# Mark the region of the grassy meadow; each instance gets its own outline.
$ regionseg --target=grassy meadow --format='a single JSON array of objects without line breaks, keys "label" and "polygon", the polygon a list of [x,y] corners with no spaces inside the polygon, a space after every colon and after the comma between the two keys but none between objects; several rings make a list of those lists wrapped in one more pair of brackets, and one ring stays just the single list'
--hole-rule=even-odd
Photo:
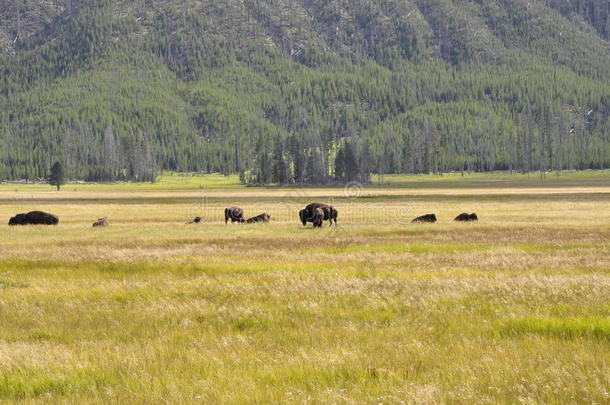
[{"label": "grassy meadow", "polygon": [[[41,404],[132,403],[274,404],[279,403],[343,404],[525,403],[530,404],[610,404],[610,172],[547,174],[546,178],[500,175],[386,176],[384,183],[344,188],[244,188],[233,178],[166,175],[157,184],[66,185],[60,193],[45,185],[0,185],[0,402]],[[331,202],[339,211],[339,227],[319,230],[299,225],[297,211],[309,201]],[[58,227],[7,227],[9,216],[35,209],[47,210],[61,217]],[[265,212],[273,215],[271,224],[224,226],[223,207],[241,205],[249,216]],[[434,212],[440,218],[437,224],[413,225],[408,222],[415,216]],[[480,222],[459,225],[451,220],[460,212],[477,212]],[[111,222],[109,229],[91,229],[91,222],[106,215]],[[205,218],[202,225],[185,224],[195,214]]]}]

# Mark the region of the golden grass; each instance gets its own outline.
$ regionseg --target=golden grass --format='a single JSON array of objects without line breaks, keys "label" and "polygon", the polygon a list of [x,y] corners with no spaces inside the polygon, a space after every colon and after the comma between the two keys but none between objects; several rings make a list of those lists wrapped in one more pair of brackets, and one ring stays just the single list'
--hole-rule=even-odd
[{"label": "golden grass", "polygon": [[[88,190],[73,192],[1,192],[0,218],[4,224],[13,213],[42,208],[62,217],[59,227],[0,228],[0,401],[36,403],[397,403],[609,403],[610,355],[607,331],[610,320],[610,190],[600,186],[594,191],[575,187],[512,189],[416,189],[379,189],[379,198],[342,199],[342,189],[270,189],[216,190],[214,196],[203,200],[191,191]],[[313,229],[300,227],[296,212],[305,202],[329,195],[340,212],[338,228]],[[272,213],[272,224],[250,226],[224,225],[222,208],[232,203],[243,206],[247,214]],[[435,225],[411,225],[411,217],[434,211],[441,219]],[[478,212],[481,222],[474,224],[453,224],[452,217],[462,212]],[[106,229],[91,229],[92,220],[107,215],[112,225]],[[196,226],[184,224],[192,215],[203,215],[205,224]]]}]

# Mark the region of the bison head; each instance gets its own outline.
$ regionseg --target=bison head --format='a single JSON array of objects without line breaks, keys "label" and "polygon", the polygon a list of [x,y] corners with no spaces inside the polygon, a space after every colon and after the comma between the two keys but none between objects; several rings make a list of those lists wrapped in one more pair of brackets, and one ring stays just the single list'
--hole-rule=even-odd
[{"label": "bison head", "polygon": [[11,226],[19,225],[23,225],[27,224],[27,215],[25,214],[18,214],[15,216],[10,218],[8,225]]},{"label": "bison head", "polygon": [[325,217],[325,213],[323,209],[322,208],[318,208],[314,210],[313,217],[313,221],[314,227],[318,228],[322,228],[322,225]]}]

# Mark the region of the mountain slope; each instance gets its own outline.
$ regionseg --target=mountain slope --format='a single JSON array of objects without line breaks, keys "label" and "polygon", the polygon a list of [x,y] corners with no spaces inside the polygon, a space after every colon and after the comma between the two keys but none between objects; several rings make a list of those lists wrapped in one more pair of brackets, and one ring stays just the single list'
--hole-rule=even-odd
[{"label": "mountain slope", "polygon": [[[70,177],[103,180],[120,178],[149,179],[157,169],[239,172],[246,183],[311,182],[363,179],[371,172],[427,172],[443,170],[548,169],[604,167],[610,164],[610,61],[608,4],[600,0],[478,0],[383,0],[230,0],[221,2],[182,0],[68,0],[40,2],[0,0],[0,71],[0,178],[44,178],[53,160],[64,160]],[[344,163],[345,155],[357,161]],[[352,169],[335,171],[335,166]]]}]

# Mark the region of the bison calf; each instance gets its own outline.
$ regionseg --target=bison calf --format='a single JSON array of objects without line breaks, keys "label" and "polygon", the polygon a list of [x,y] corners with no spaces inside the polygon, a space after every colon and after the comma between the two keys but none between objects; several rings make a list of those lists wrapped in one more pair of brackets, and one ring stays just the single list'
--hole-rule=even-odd
[{"label": "bison calf", "polygon": [[435,214],[427,214],[416,218],[411,221],[413,223],[433,223],[437,222],[437,219]]},{"label": "bison calf", "polygon": [[105,218],[101,218],[94,222],[92,226],[95,227],[107,227],[109,226],[109,222],[106,216]]}]

